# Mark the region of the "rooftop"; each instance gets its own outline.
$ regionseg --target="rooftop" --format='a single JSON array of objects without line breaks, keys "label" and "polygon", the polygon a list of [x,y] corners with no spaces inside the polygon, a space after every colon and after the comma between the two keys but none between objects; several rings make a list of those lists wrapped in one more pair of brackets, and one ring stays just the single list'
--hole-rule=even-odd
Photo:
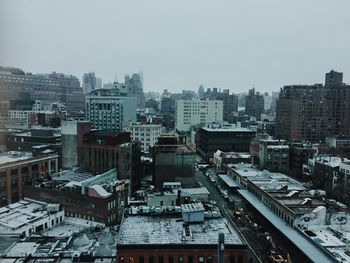
[{"label": "rooftop", "polygon": [[201,187],[197,188],[182,188],[181,190],[181,194],[197,195],[198,194],[208,194],[208,195],[210,194],[206,187]]},{"label": "rooftop", "polygon": [[3,164],[20,161],[25,160],[32,158],[32,154],[29,152],[19,152],[13,151],[0,155],[0,165]]},{"label": "rooftop", "polygon": [[333,258],[324,251],[315,243],[302,234],[297,230],[293,228],[286,224],[283,220],[270,210],[270,208],[265,205],[251,193],[246,190],[237,190],[255,209],[259,211],[262,216],[263,216],[275,226],[280,231],[308,257],[313,262],[316,258],[320,262],[326,263],[329,262],[333,262]]},{"label": "rooftop", "polygon": [[239,235],[227,222],[224,218],[210,219],[198,224],[187,225],[182,221],[181,217],[167,217],[145,216],[127,216],[123,221],[120,227],[120,231],[118,245],[125,245],[188,245],[201,244],[216,245],[218,241],[218,233],[225,233],[225,244],[240,245],[244,243],[240,240]]},{"label": "rooftop", "polygon": [[188,203],[190,204],[185,204],[181,205],[182,211],[182,212],[186,213],[195,212],[203,212],[205,211],[204,207],[202,203]]},{"label": "rooftop", "polygon": [[52,211],[59,211],[59,206],[54,204],[50,204],[43,202],[36,201],[31,199],[25,198],[25,199],[7,206],[0,208],[0,235],[12,234],[16,235],[22,233],[22,228],[33,223],[48,217],[52,213],[50,209],[53,208]]}]

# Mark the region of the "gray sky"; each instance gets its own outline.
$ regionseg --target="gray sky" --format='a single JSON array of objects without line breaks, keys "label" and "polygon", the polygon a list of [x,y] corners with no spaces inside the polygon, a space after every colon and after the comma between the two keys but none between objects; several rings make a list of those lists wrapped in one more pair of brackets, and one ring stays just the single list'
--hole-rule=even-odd
[{"label": "gray sky", "polygon": [[106,82],[113,81],[116,73],[119,81],[123,80],[124,74],[144,70],[144,91],[161,91],[166,88],[172,91],[180,91],[184,89],[197,89],[200,83],[207,87],[229,88],[233,92],[246,91],[254,85],[257,90],[265,91],[278,90],[281,86],[289,84],[310,84],[324,82],[324,72],[333,69],[344,72],[344,80],[349,83],[350,75],[350,0],[243,0],[239,1],[231,0],[138,0],[113,1],[65,0],[56,1],[38,0],[0,0],[0,65],[18,67],[34,73],[44,73],[54,71],[75,74],[81,79],[83,72],[94,71]]}]

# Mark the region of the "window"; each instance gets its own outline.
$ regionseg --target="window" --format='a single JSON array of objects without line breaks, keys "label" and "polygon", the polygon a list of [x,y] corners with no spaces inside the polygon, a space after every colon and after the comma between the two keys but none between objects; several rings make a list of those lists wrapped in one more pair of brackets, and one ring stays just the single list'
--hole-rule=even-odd
[{"label": "window", "polygon": [[183,263],[184,261],[184,257],[183,256],[179,256],[178,259],[178,263]]},{"label": "window", "polygon": [[163,256],[159,256],[159,258],[158,263],[164,263],[164,257]]},{"label": "window", "polygon": [[168,259],[168,263],[174,263],[174,257],[173,256],[169,256]]},{"label": "window", "polygon": [[148,263],[154,263],[154,256],[149,256],[148,259]]},{"label": "window", "polygon": [[193,256],[188,256],[188,263],[193,263]]},{"label": "window", "polygon": [[235,263],[235,257],[234,256],[230,256],[230,258],[229,262],[231,263]]},{"label": "window", "polygon": [[125,261],[124,257],[120,257],[118,262],[122,263],[126,262]]},{"label": "window", "polygon": [[213,263],[213,257],[212,256],[208,256],[207,259],[207,263]]},{"label": "window", "polygon": [[141,256],[139,258],[139,263],[144,263],[144,258],[145,257]]},{"label": "window", "polygon": [[204,261],[204,257],[203,256],[199,256],[198,258],[198,262],[201,263],[205,262]]},{"label": "window", "polygon": [[135,263],[135,258],[133,257],[129,257],[129,263]]}]

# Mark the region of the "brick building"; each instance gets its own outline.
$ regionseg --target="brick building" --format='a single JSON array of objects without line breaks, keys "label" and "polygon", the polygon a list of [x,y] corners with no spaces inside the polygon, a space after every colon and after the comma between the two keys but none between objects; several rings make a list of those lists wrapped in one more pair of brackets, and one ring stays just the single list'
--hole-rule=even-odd
[{"label": "brick building", "polygon": [[109,170],[115,168],[118,170],[118,179],[130,179],[135,190],[138,186],[142,171],[141,168],[141,151],[139,143],[135,142],[131,142],[130,133],[126,132],[110,131],[93,131],[84,135],[82,140],[78,144],[78,161],[79,165],[94,174],[98,174]]},{"label": "brick building", "polygon": [[244,263],[248,262],[247,249],[247,245],[242,242],[236,230],[232,228],[224,218],[207,219],[193,224],[185,223],[185,218],[180,215],[163,215],[161,216],[144,216],[136,215],[123,218],[120,228],[120,233],[118,242],[117,263],[174,263],[178,262],[189,263],[210,263],[219,262],[218,257],[218,237],[219,233],[224,233],[224,257],[222,262],[227,263]]},{"label": "brick building", "polygon": [[53,202],[58,203],[64,208],[66,216],[74,217],[94,221],[100,222],[106,225],[114,225],[120,222],[122,215],[124,206],[127,202],[130,193],[129,180],[117,180],[117,170],[113,169],[105,173],[94,176],[88,173],[70,170],[61,172],[53,175],[51,179],[44,181],[40,184],[25,187],[24,192],[24,196],[29,198],[46,202]]},{"label": "brick building", "polygon": [[42,155],[35,157],[31,153],[19,152],[9,152],[0,156],[0,207],[19,201],[23,198],[23,187],[32,183],[37,179],[44,176],[58,171],[58,155]]},{"label": "brick building", "polygon": [[298,85],[286,86],[282,88],[277,102],[276,117],[276,136],[283,139],[292,140],[296,139],[314,142],[324,141],[327,136],[340,135],[350,135],[350,85],[346,85],[339,81],[327,81],[325,86],[321,84],[309,85]]}]

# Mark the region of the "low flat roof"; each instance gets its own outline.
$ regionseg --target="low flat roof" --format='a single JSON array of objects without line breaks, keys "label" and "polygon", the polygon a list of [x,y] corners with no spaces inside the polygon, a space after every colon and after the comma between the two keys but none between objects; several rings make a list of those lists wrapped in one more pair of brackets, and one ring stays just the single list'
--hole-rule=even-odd
[{"label": "low flat roof", "polygon": [[185,225],[181,217],[148,216],[128,216],[123,219],[120,229],[118,244],[121,245],[216,245],[218,241],[218,237],[219,233],[225,233],[225,244],[234,245],[244,245],[237,231],[231,227],[225,219],[221,218],[206,220],[201,223],[188,225],[190,236],[184,235],[185,231],[184,230]]},{"label": "low flat roof", "polygon": [[231,188],[239,188],[239,186],[236,181],[226,174],[219,174],[218,176]]},{"label": "low flat roof", "polygon": [[183,188],[181,189],[181,193],[186,193],[191,195],[202,194],[208,194],[208,195],[210,194],[206,187],[200,187],[198,188]]},{"label": "low flat roof", "polygon": [[274,213],[258,199],[251,193],[247,190],[238,190],[242,197],[246,200],[264,217],[272,224],[294,244],[301,251],[313,262],[316,258],[318,262],[326,263],[329,262],[334,262],[334,259],[319,247],[313,242],[299,232],[288,225],[279,217]]},{"label": "low flat roof", "polygon": [[209,132],[248,132],[255,133],[255,131],[251,130],[252,129],[241,127],[237,127],[221,128],[213,128],[203,127],[202,129]]},{"label": "low flat roof", "polygon": [[181,205],[182,211],[182,212],[186,213],[195,212],[203,212],[205,211],[204,207],[202,203],[188,203],[190,204],[185,204]]}]

